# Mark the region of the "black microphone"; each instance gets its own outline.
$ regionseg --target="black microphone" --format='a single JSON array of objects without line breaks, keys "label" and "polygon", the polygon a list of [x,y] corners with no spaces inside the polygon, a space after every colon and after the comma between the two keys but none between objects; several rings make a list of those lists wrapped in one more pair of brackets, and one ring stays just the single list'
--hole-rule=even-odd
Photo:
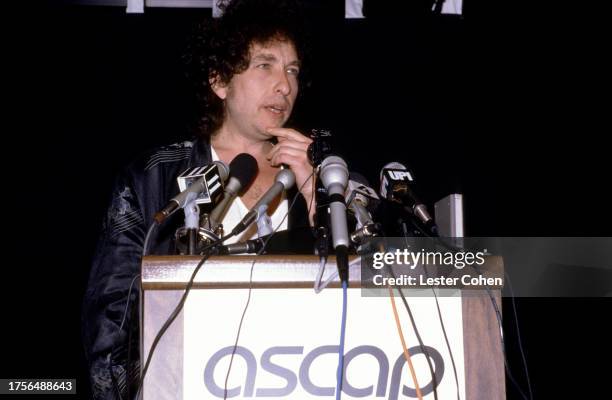
[{"label": "black microphone", "polygon": [[213,203],[221,194],[223,190],[223,185],[228,178],[229,174],[229,167],[221,161],[216,161],[206,166],[202,167],[189,168],[178,177],[179,185],[182,191],[170,200],[166,206],[154,214],[154,220],[159,224],[179,209],[185,206],[188,200],[196,194],[196,203],[201,204]]},{"label": "black microphone", "polygon": [[437,228],[433,219],[428,212],[426,207],[414,193],[410,185],[414,183],[414,178],[411,172],[403,165],[397,162],[391,162],[384,166],[380,174],[381,184],[380,191],[381,197],[386,198],[387,200],[401,204],[411,215],[415,216],[432,232],[437,235]]},{"label": "black microphone", "polygon": [[[318,256],[322,258],[327,258],[329,251],[329,199],[326,190],[320,180],[316,180],[315,191],[315,203],[314,226],[313,231],[315,238],[315,251]],[[312,129],[311,134],[312,141],[307,149],[307,156],[310,163],[313,167],[318,168],[321,163],[327,156],[331,155],[331,147],[329,141],[331,137],[331,131],[324,129]]]},{"label": "black microphone", "polygon": [[225,186],[224,197],[220,203],[214,208],[209,217],[212,228],[215,230],[218,225],[220,225],[228,209],[241,190],[248,187],[255,178],[258,172],[258,165],[256,159],[251,155],[247,153],[241,153],[234,158],[230,164],[230,175],[228,183]]},{"label": "black microphone", "polygon": [[330,218],[332,233],[332,243],[336,253],[339,274],[341,281],[348,282],[348,252],[349,240],[346,211],[346,207],[344,194],[347,186],[349,174],[347,165],[343,159],[337,156],[328,156],[321,162],[319,176],[328,193],[329,199]]},{"label": "black microphone", "polygon": [[321,129],[312,129],[311,137],[313,140],[310,144],[307,149],[307,156],[310,163],[313,167],[318,167],[320,164],[327,156],[331,155],[331,146],[329,140],[331,137],[331,133],[329,130]]},{"label": "black microphone", "polygon": [[317,255],[321,258],[327,258],[329,251],[329,200],[327,192],[320,179],[316,179],[315,202],[314,226],[315,246],[315,250]]},{"label": "black microphone", "polygon": [[295,174],[289,169],[281,169],[277,174],[275,178],[275,182],[254,206],[234,228],[231,233],[232,236],[238,235],[245,230],[263,213],[264,213],[271,202],[284,190],[290,189],[295,183]]}]

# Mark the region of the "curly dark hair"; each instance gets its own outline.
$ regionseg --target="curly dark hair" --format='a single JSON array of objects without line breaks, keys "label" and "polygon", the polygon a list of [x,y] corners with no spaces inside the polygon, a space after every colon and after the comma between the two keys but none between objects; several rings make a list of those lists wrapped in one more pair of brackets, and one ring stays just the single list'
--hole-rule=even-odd
[{"label": "curly dark hair", "polygon": [[250,46],[255,43],[264,45],[274,41],[290,41],[294,46],[302,67],[300,73],[300,87],[308,86],[306,67],[309,51],[302,5],[296,0],[234,0],[217,2],[223,13],[221,18],[205,20],[197,26],[183,58],[187,68],[187,77],[195,86],[198,117],[196,131],[200,134],[209,137],[219,129],[223,122],[225,113],[223,103],[211,89],[210,77],[215,77],[221,85],[229,83],[233,76],[246,70],[249,64]]}]

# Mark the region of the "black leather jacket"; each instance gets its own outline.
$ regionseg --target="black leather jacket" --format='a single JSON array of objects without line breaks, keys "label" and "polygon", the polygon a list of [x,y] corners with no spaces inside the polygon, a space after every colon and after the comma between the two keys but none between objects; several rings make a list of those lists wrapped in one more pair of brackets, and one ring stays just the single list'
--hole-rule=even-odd
[{"label": "black leather jacket", "polygon": [[[82,333],[86,356],[88,363],[94,399],[116,399],[120,390],[122,399],[133,397],[139,372],[138,321],[137,313],[141,256],[146,233],[155,212],[161,209],[178,191],[176,177],[187,168],[206,165],[211,162],[210,143],[201,138],[194,141],[175,144],[160,148],[128,166],[115,182],[110,205],[103,223],[103,228],[94,257],[82,310]],[[173,235],[182,222],[182,218],[175,216],[164,223],[156,232],[149,246],[149,254],[175,254]],[[290,229],[308,225],[308,214],[304,199],[300,194],[289,216],[288,225]],[[296,192],[295,188],[287,195],[290,200]],[[132,284],[132,290],[128,299],[128,293]],[[126,368],[129,359],[130,367]]]}]

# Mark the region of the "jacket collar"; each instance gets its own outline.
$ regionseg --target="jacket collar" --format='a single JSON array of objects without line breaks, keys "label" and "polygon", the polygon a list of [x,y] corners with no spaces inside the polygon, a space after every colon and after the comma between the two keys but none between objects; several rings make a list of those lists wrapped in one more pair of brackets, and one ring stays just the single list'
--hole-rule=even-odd
[{"label": "jacket collar", "polygon": [[202,166],[207,165],[212,162],[212,156],[210,148],[210,141],[208,137],[198,136],[194,141],[193,147],[189,161],[189,167]]}]

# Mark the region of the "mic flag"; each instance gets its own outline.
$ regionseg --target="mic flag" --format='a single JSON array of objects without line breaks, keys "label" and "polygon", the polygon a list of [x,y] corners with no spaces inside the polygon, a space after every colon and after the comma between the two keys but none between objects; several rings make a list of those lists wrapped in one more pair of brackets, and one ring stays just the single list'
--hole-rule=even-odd
[{"label": "mic flag", "polygon": [[204,185],[195,200],[197,205],[215,203],[223,192],[223,184],[222,177],[218,170],[218,164],[215,163],[205,166],[189,168],[179,175],[177,178],[179,189],[182,193],[190,186],[199,179],[203,178]]},{"label": "mic flag", "polygon": [[229,169],[227,165],[220,161],[216,161],[207,166],[191,168],[185,171],[177,178],[181,192],[171,199],[164,208],[157,212],[154,216],[155,221],[160,224],[178,209],[184,207],[187,202],[193,200],[192,197],[196,195],[195,204],[209,204],[217,201],[223,191],[223,184],[227,180],[229,173]]}]

